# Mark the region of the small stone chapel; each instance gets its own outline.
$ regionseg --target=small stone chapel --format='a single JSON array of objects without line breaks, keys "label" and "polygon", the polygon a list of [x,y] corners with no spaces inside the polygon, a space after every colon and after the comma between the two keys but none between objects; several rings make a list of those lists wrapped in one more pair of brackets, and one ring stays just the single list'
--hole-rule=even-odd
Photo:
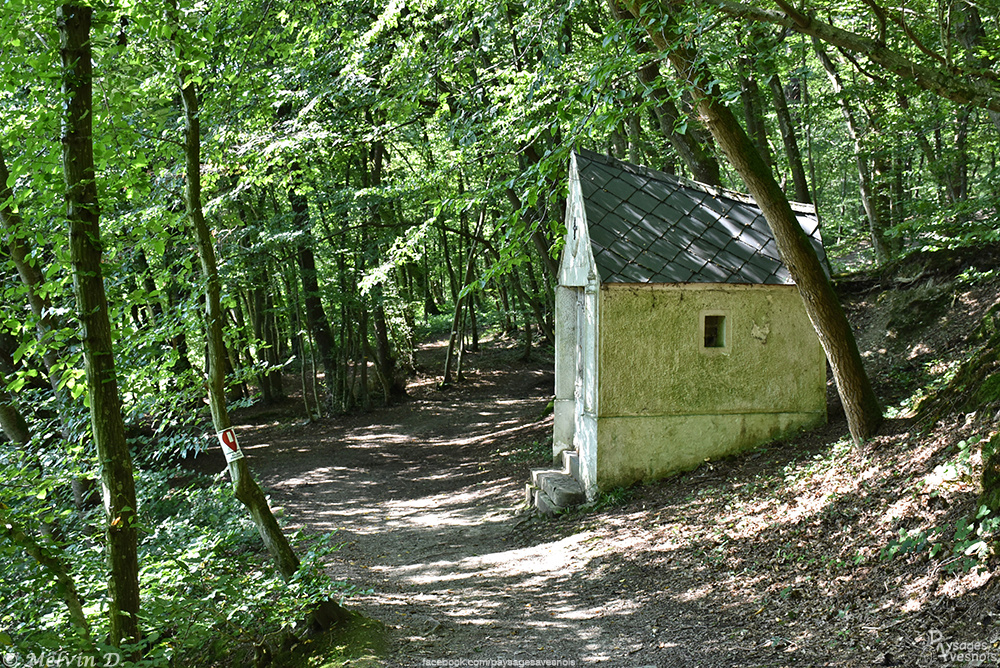
[{"label": "small stone chapel", "polygon": [[[824,354],[797,290],[781,260],[766,220],[752,198],[582,150],[571,155],[565,243],[558,276],[556,300],[556,388],[553,449],[590,499],[601,491],[661,477],[825,423],[826,417],[826,366]],[[826,260],[814,207],[791,204],[801,225],[821,259]]]}]

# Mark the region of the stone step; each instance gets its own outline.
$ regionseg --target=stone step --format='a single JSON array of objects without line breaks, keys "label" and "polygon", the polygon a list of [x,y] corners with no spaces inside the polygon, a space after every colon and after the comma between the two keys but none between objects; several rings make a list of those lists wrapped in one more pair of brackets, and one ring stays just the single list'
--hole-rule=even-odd
[{"label": "stone step", "polygon": [[564,450],[562,452],[563,472],[568,474],[578,481],[580,481],[580,460],[578,452],[574,450]]},{"label": "stone step", "polygon": [[556,505],[548,495],[543,491],[538,489],[535,494],[535,499],[533,504],[537,512],[547,517],[554,517],[565,508]]},{"label": "stone step", "polygon": [[539,507],[538,499],[544,495],[546,501],[560,509],[569,508],[585,502],[586,498],[583,489],[577,480],[561,469],[549,468],[547,469],[531,469],[531,475],[532,485],[539,489],[534,494],[534,506]]}]

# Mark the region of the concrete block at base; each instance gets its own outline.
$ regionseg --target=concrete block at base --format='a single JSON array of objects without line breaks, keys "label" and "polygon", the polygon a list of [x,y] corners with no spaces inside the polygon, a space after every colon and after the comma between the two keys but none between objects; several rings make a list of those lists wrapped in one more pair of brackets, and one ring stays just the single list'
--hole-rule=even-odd
[{"label": "concrete block at base", "polygon": [[534,506],[538,511],[541,514],[547,517],[554,517],[562,508],[556,505],[543,490],[538,490],[535,496]]},{"label": "concrete block at base", "polygon": [[565,450],[562,452],[563,472],[569,475],[579,482],[580,479],[580,462],[579,453],[574,450]]},{"label": "concrete block at base", "polygon": [[534,505],[536,493],[539,491],[538,487],[530,483],[526,483],[525,490],[525,505],[530,506]]},{"label": "concrete block at base", "polygon": [[546,476],[550,474],[557,474],[562,472],[561,469],[551,468],[538,468],[530,470],[530,474],[531,484],[537,487],[541,487],[541,480]]},{"label": "concrete block at base", "polygon": [[565,473],[560,471],[540,473],[538,477],[538,485],[545,494],[557,505],[562,508],[572,507],[585,501],[585,495],[581,486],[575,479]]}]

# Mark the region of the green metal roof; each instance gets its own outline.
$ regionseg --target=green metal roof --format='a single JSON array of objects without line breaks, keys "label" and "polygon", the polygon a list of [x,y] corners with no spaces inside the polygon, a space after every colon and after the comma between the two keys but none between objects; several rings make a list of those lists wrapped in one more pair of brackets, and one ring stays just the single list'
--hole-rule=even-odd
[{"label": "green metal roof", "polygon": [[[792,284],[792,279],[780,259],[772,233],[760,209],[750,196],[728,191],[613,159],[588,151],[578,151],[576,159],[593,254],[602,282],[637,283],[703,283]],[[825,256],[818,221],[812,206],[792,203],[793,211],[825,266]]]}]

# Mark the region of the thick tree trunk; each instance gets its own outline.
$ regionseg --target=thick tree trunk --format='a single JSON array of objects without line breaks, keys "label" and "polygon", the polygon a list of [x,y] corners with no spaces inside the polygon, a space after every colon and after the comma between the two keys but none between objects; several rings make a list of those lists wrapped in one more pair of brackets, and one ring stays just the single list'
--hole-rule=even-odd
[{"label": "thick tree trunk", "polygon": [[74,290],[81,325],[91,410],[91,423],[100,465],[107,524],[107,549],[110,569],[108,585],[111,596],[109,638],[113,646],[140,641],[139,616],[140,603],[137,550],[137,508],[130,451],[127,445],[115,370],[111,331],[102,274],[99,213],[92,140],[92,67],[90,35],[92,8],[64,4],[57,9],[63,72],[64,109],[62,135],[63,161]]},{"label": "thick tree trunk", "polygon": [[831,284],[780,188],[758,152],[727,106],[719,101],[717,85],[705,66],[688,47],[673,43],[664,36],[677,27],[670,15],[654,16],[656,12],[641,14],[642,0],[627,0],[627,7],[645,26],[657,47],[666,53],[678,76],[694,93],[701,116],[762,210],[774,235],[779,252],[803,299],[806,311],[818,335],[834,374],[854,442],[860,443],[876,433],[882,421],[881,409],[864,368],[854,335]]}]

